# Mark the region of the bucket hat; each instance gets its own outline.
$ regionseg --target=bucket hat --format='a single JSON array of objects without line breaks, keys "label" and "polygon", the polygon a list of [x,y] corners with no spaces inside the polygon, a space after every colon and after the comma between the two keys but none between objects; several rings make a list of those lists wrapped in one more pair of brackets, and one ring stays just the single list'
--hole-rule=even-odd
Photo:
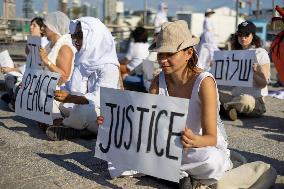
[{"label": "bucket hat", "polygon": [[196,37],[192,35],[192,34],[188,28],[187,22],[183,20],[177,20],[179,21],[170,22],[166,22],[161,26],[161,30],[157,37],[156,42],[149,47],[149,51],[174,53],[182,50],[188,47],[196,45],[199,43],[199,38]]}]

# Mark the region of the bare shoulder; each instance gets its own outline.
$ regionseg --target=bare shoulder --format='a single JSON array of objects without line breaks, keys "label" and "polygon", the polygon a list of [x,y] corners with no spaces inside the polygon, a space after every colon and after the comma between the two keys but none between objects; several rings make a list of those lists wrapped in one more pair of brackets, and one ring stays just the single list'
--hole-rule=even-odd
[{"label": "bare shoulder", "polygon": [[199,95],[204,96],[202,95],[209,96],[207,95],[212,95],[212,93],[215,93],[216,95],[216,83],[214,79],[215,78],[210,77],[212,76],[208,76],[204,78],[201,83],[200,88]]},{"label": "bare shoulder", "polygon": [[70,46],[66,45],[64,45],[60,48],[59,53],[63,53],[66,54],[67,53],[72,55],[73,53],[73,52]]},{"label": "bare shoulder", "polygon": [[154,94],[158,94],[159,90],[159,74],[156,76],[155,76],[151,83],[151,85],[149,89],[149,93]]}]

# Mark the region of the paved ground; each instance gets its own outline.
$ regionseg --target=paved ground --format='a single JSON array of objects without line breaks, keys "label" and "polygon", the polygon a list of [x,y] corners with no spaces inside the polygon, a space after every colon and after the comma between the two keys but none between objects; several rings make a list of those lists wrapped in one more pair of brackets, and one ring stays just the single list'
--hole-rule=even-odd
[{"label": "paved ground", "polygon": [[[120,178],[111,180],[107,171],[107,166],[105,162],[98,159],[94,158],[94,154],[95,140],[75,140],[54,142],[48,140],[45,134],[36,126],[34,122],[20,117],[9,111],[6,105],[1,100],[0,105],[0,189],[25,189],[46,188],[53,189],[60,188],[65,189],[114,188],[171,188],[170,183],[150,177],[134,178]],[[262,118],[242,118],[234,122],[224,119],[227,133],[229,136],[230,148],[240,153],[247,158],[249,162],[259,160],[272,164],[277,169],[278,177],[274,189],[284,188],[284,100],[279,100],[274,98],[268,97],[268,111]],[[270,88],[277,91],[280,88]]]}]

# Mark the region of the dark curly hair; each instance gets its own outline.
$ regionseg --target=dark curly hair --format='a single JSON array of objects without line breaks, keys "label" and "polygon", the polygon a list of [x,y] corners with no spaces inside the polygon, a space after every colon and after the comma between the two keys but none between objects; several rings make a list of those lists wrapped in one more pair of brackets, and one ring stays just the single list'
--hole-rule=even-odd
[{"label": "dark curly hair", "polygon": [[[238,40],[238,35],[236,34],[234,34],[232,41],[232,49],[235,50],[242,50],[242,47]],[[251,44],[252,45],[253,45],[257,48],[261,47],[262,45],[262,40],[254,33],[252,33],[253,37]]]}]

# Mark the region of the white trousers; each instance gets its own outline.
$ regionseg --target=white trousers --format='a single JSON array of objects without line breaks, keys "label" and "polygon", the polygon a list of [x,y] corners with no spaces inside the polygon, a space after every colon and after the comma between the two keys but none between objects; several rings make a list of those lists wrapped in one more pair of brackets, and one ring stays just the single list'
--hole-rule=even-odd
[{"label": "white trousers", "polygon": [[[210,185],[216,182],[221,178],[225,171],[232,169],[233,165],[230,159],[226,153],[219,149],[215,147],[205,147],[201,148],[195,148],[185,151],[187,150],[183,150],[182,163],[180,170],[180,179],[184,177],[188,177],[189,175],[195,179],[199,180],[202,184]],[[131,175],[139,173],[137,171],[129,170],[124,170],[118,167],[120,166],[115,166],[109,162],[108,167],[109,172],[112,178],[122,176]]]},{"label": "white trousers", "polygon": [[78,130],[87,129],[92,132],[97,133],[98,127],[96,122],[97,116],[100,113],[98,108],[93,104],[80,105],[68,103],[60,104],[59,108],[62,114],[64,115],[63,124],[65,126],[71,127]]},{"label": "white trousers", "polygon": [[200,180],[201,183],[208,185],[212,184],[221,178],[225,171],[230,170],[233,166],[233,165],[228,155],[223,151],[215,147],[204,147],[202,148],[193,148],[188,150],[184,150],[183,153],[181,171],[181,178],[189,175],[195,179]]}]

